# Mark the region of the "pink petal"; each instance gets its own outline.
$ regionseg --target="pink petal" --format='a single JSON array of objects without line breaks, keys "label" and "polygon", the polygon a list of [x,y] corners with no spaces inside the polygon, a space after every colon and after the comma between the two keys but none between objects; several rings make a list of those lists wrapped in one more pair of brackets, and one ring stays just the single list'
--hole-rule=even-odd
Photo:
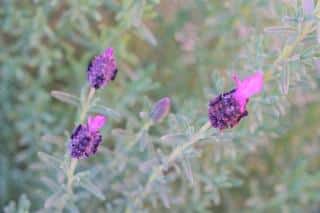
[{"label": "pink petal", "polygon": [[108,57],[113,57],[114,53],[113,55],[113,48],[109,47],[110,48],[105,49],[104,54]]},{"label": "pink petal", "polygon": [[263,72],[261,71],[257,71],[257,72],[243,80],[244,81],[236,80],[237,89],[238,93],[240,93],[243,98],[249,98],[254,95],[261,92],[263,88]]},{"label": "pink petal", "polygon": [[97,131],[103,127],[106,122],[107,118],[106,117],[101,115],[96,115],[98,116],[89,116],[88,119],[88,126],[91,131]]},{"label": "pink petal", "polygon": [[256,94],[261,92],[263,88],[263,72],[260,70],[259,70],[252,75],[244,79],[243,81],[239,80],[237,76],[234,76],[233,78],[235,82],[237,87],[234,96],[238,101],[240,104],[242,112],[243,111],[245,107],[247,100],[248,99],[252,96]]}]

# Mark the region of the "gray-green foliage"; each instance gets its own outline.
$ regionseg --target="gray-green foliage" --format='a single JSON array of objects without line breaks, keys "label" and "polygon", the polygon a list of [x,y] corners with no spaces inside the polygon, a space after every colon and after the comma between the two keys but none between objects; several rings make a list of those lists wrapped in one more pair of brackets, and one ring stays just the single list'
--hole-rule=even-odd
[{"label": "gray-green foliage", "polygon": [[[173,212],[188,212],[287,211],[291,212],[318,211],[320,199],[319,172],[319,70],[314,65],[314,61],[319,57],[316,30],[318,19],[316,15],[309,17],[304,14],[300,3],[273,0],[185,1],[129,0],[81,1],[2,0],[0,4],[0,118],[1,122],[0,177],[0,205],[7,212],[59,211],[63,208],[71,212],[164,212],[169,210]],[[97,93],[89,112],[107,114],[110,120],[103,132],[104,141],[97,155],[89,159],[80,161],[75,174],[74,192],[71,196],[66,190],[66,175],[69,163],[67,152],[68,138],[76,122],[77,112],[87,88],[85,72],[90,58],[111,45],[115,50],[120,71],[115,81]],[[234,71],[243,77],[257,69],[263,69],[266,74],[264,93],[251,99],[248,107],[249,115],[237,128],[221,132],[213,129],[198,133],[201,126],[207,122],[207,104],[209,99],[233,87],[231,77]],[[151,123],[148,115],[154,103],[164,96],[172,97],[171,113],[160,123]],[[197,143],[190,145],[184,145],[193,141]]]}]

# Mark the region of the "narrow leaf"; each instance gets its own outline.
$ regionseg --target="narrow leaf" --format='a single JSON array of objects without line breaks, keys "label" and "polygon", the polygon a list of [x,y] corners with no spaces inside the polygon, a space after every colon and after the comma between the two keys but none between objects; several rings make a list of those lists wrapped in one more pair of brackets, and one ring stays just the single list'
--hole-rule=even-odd
[{"label": "narrow leaf", "polygon": [[137,26],[137,31],[136,31],[142,38],[143,39],[153,46],[157,46],[157,40],[155,36],[154,35],[145,24],[141,23]]},{"label": "narrow leaf", "polygon": [[116,120],[120,120],[121,118],[121,114],[114,110],[110,108],[106,107],[102,105],[93,105],[90,109],[91,112],[98,113],[105,115],[112,118]]},{"label": "narrow leaf", "polygon": [[38,154],[39,158],[45,162],[47,166],[50,166],[55,168],[60,169],[63,162],[63,161],[53,156],[43,152],[38,152]]},{"label": "narrow leaf", "polygon": [[63,189],[60,189],[57,191],[49,197],[46,200],[44,206],[45,208],[49,208],[55,206],[59,206],[59,202],[60,203],[64,193]]},{"label": "narrow leaf", "polygon": [[291,27],[283,26],[276,26],[272,27],[268,27],[263,30],[267,33],[291,33],[295,32],[295,29]]},{"label": "narrow leaf", "polygon": [[281,80],[280,84],[281,92],[282,94],[287,95],[289,90],[290,83],[290,79],[289,66],[287,63],[282,71],[281,70],[280,76]]},{"label": "narrow leaf", "polygon": [[139,148],[140,152],[144,151],[146,149],[148,142],[147,138],[148,138],[147,130],[143,129],[139,132],[137,139],[137,143],[139,144]]},{"label": "narrow leaf", "polygon": [[165,135],[160,138],[163,143],[167,145],[174,146],[176,146],[186,142],[186,140],[187,142],[189,137],[186,135],[182,133],[179,133],[175,134],[169,134]]},{"label": "narrow leaf", "polygon": [[77,106],[79,106],[80,102],[80,99],[77,97],[71,94],[65,92],[59,91],[51,91],[51,96],[52,96],[57,99],[61,101],[62,102],[72,105]]},{"label": "narrow leaf", "polygon": [[80,178],[79,185],[85,189],[90,192],[98,198],[102,200],[105,200],[105,197],[102,192],[96,185],[92,183],[92,181],[85,176]]},{"label": "narrow leaf", "polygon": [[187,160],[183,154],[182,159],[183,157],[181,164],[182,162],[182,166],[186,176],[189,181],[190,181],[191,185],[195,184],[194,183],[194,180],[192,172],[191,166],[188,159]]}]

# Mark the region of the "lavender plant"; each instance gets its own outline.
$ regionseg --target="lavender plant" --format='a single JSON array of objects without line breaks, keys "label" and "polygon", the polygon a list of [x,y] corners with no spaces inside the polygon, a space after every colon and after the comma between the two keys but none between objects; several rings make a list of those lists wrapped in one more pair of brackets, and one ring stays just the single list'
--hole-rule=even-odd
[{"label": "lavender plant", "polygon": [[6,143],[0,154],[0,202],[5,212],[226,212],[250,211],[287,212],[317,211],[319,207],[319,154],[318,133],[319,95],[319,73],[316,66],[318,60],[319,14],[320,2],[311,0],[295,1],[182,1],[125,0],[120,2],[112,1],[93,1],[87,2],[65,1],[31,2],[5,1],[0,9],[1,23],[0,45],[5,47],[5,51],[0,51],[1,71],[1,118],[4,122],[1,137],[14,143]]}]

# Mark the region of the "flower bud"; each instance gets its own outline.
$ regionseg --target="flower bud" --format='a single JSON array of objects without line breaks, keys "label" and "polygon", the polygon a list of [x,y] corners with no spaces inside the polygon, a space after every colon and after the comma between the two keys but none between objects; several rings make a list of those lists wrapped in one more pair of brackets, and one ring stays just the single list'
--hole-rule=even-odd
[{"label": "flower bud", "polygon": [[170,111],[170,109],[171,101],[169,97],[164,97],[155,103],[149,115],[153,122],[156,123],[160,122],[167,116]]}]

